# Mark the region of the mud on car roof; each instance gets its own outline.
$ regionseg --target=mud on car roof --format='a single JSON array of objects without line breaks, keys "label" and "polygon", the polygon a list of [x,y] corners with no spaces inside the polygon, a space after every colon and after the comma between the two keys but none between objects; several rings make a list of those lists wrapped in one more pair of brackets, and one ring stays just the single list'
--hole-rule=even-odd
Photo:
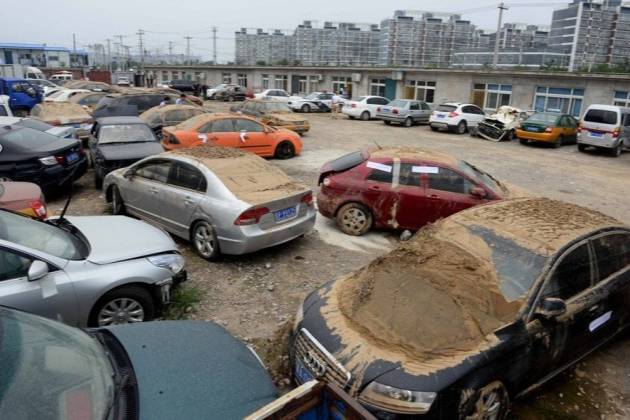
[{"label": "mud on car roof", "polygon": [[369,157],[380,158],[390,158],[424,160],[451,165],[457,165],[458,160],[452,156],[444,153],[413,147],[388,147],[386,148],[372,148],[368,149]]}]

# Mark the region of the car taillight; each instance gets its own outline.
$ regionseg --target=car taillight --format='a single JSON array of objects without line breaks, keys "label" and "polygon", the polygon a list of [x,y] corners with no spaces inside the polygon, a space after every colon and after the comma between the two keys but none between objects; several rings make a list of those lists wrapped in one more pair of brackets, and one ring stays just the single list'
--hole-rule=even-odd
[{"label": "car taillight", "polygon": [[311,206],[313,203],[313,194],[310,192],[300,198],[301,203],[305,203],[306,205]]},{"label": "car taillight", "polygon": [[399,114],[399,111],[398,110],[394,108],[392,111],[393,114]]},{"label": "car taillight", "polygon": [[259,222],[261,217],[266,214],[269,213],[269,209],[265,207],[258,207],[260,208],[255,208],[247,210],[240,215],[233,224],[242,226],[245,225],[251,225],[255,224]]},{"label": "car taillight", "polygon": [[60,165],[63,165],[65,162],[65,157],[60,155],[56,155],[58,156],[55,156],[55,158]]},{"label": "car taillight", "polygon": [[619,128],[615,128],[612,132],[612,137],[614,138],[618,138],[620,134],[620,130]]},{"label": "car taillight", "polygon": [[456,112],[450,112],[448,116],[451,118],[453,118],[458,116],[460,115]]},{"label": "car taillight", "polygon": [[545,129],[545,133],[552,133],[553,129],[550,127],[548,127]]},{"label": "car taillight", "polygon": [[47,214],[47,210],[46,207],[41,200],[37,200],[37,201],[32,202],[30,206],[33,211],[35,215],[41,219],[45,219]]},{"label": "car taillight", "polygon": [[323,185],[327,187],[331,185],[332,183],[331,179],[329,178],[331,177],[325,177],[323,181]]}]

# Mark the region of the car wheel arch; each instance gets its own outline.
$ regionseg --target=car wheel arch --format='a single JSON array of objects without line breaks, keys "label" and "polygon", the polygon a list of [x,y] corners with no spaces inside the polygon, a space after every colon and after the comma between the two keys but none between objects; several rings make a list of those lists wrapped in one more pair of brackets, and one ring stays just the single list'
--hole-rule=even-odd
[{"label": "car wheel arch", "polygon": [[88,326],[94,318],[97,307],[104,299],[109,294],[117,290],[125,288],[136,287],[144,290],[150,294],[153,300],[153,303],[157,309],[161,306],[160,303],[159,288],[155,287],[153,284],[135,280],[137,281],[116,284],[103,291],[90,305],[88,317]]}]

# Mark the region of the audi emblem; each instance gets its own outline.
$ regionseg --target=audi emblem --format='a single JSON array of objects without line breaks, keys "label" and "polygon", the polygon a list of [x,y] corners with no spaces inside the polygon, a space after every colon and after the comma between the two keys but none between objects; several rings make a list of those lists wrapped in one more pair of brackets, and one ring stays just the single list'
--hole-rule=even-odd
[{"label": "audi emblem", "polygon": [[322,378],[326,372],[326,366],[319,361],[310,351],[306,351],[303,356],[303,361],[308,368],[316,379]]}]

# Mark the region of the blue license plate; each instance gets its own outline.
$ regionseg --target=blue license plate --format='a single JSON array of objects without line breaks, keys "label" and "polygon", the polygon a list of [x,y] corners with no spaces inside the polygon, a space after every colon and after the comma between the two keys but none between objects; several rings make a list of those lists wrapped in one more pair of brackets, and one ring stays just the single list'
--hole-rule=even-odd
[{"label": "blue license plate", "polygon": [[70,163],[74,162],[79,159],[79,157],[77,153],[71,153],[66,156],[66,159],[69,164]]},{"label": "blue license plate", "polygon": [[440,118],[445,118],[445,115],[443,114],[438,114],[437,117]]},{"label": "blue license plate", "polygon": [[283,221],[288,220],[293,218],[297,215],[297,211],[296,207],[292,207],[274,212],[275,220],[278,221]]},{"label": "blue license plate", "polygon": [[305,383],[313,379],[314,378],[310,371],[309,371],[299,359],[296,359],[294,371],[295,378],[297,382],[301,383]]},{"label": "blue license plate", "polygon": [[590,132],[590,136],[593,137],[599,138],[603,137],[603,133],[595,132]]}]

